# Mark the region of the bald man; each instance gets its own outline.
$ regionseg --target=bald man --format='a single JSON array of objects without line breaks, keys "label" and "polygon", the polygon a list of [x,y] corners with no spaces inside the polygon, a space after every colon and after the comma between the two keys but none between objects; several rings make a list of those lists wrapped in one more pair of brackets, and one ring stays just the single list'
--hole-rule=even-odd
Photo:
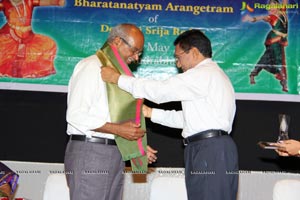
[{"label": "bald man", "polygon": [[[124,172],[124,159],[117,138],[122,139],[127,142],[134,141],[142,141],[143,147],[136,154],[141,151],[145,152],[138,158],[140,162],[146,157],[147,162],[145,139],[145,127],[143,127],[143,120],[132,121],[131,118],[136,116],[127,116],[128,110],[133,110],[132,105],[135,105],[136,99],[120,92],[118,88],[112,88],[105,84],[100,76],[101,66],[112,62],[123,67],[125,71],[130,71],[127,65],[138,60],[144,45],[144,37],[139,28],[132,24],[120,24],[112,29],[106,42],[96,54],[79,61],[75,68],[70,80],[68,90],[67,129],[67,133],[70,137],[65,154],[65,167],[71,200],[89,200],[93,199],[102,200],[117,200],[122,199]],[[152,153],[152,162],[155,157],[153,149],[148,148],[147,153]],[[123,145],[123,150],[128,147]],[[117,119],[115,116],[122,117]],[[148,164],[144,161],[143,165]],[[111,95],[113,92],[116,96]]]}]

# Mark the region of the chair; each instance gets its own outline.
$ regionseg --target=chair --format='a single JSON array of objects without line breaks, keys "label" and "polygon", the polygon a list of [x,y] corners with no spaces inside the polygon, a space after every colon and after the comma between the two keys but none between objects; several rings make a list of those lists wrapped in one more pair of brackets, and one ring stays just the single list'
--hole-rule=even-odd
[{"label": "chair", "polygon": [[43,200],[70,200],[69,193],[69,189],[67,185],[65,174],[50,174],[47,178],[45,185],[43,196]]},{"label": "chair", "polygon": [[187,200],[187,196],[184,177],[157,177],[153,179],[150,190],[150,200],[164,200],[168,199],[177,200]]},{"label": "chair", "polygon": [[276,182],[273,188],[273,200],[299,200],[300,198],[300,180],[286,179],[285,180],[281,180]]}]

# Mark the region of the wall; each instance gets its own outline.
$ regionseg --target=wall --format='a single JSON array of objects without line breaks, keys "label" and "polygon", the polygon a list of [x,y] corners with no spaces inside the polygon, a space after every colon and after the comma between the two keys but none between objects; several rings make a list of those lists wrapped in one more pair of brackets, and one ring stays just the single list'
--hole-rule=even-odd
[{"label": "wall", "polygon": [[[63,163],[64,151],[67,140],[65,114],[67,93],[36,92],[4,90],[0,90],[0,108],[1,142],[0,160],[9,160]],[[300,103],[294,102],[249,101],[243,100],[237,100],[237,111],[232,136],[237,144],[239,153],[239,162],[241,170],[270,171],[283,171],[296,172],[300,171],[300,159],[296,158],[288,158],[278,157],[276,153],[272,150],[262,150],[257,146],[257,142],[261,140],[270,141],[276,141],[279,126],[278,119],[278,113],[286,113],[291,116],[290,129],[290,137],[300,139]],[[148,143],[155,148],[159,150],[158,155],[159,159],[152,167],[183,167],[183,147],[181,139],[180,130],[167,128],[147,121],[148,129]],[[170,109],[180,109],[180,104],[172,103],[157,105],[146,102],[150,106],[160,107]]]}]

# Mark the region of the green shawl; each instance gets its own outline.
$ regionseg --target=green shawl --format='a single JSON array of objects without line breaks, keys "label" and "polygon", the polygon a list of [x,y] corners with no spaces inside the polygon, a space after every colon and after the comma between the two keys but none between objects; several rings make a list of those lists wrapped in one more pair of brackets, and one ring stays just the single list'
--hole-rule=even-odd
[{"label": "green shawl", "polygon": [[[111,121],[114,123],[120,123],[126,121],[132,120],[138,124],[140,123],[142,129],[146,129],[145,123],[145,119],[143,115],[142,109],[143,101],[142,99],[135,99],[132,95],[121,89],[115,84],[106,83],[107,89],[109,109],[110,113]],[[147,161],[146,149],[147,145],[147,139],[145,133],[144,137],[136,141],[130,141],[126,139],[119,136],[115,136],[115,139],[124,161],[131,160],[131,167],[134,172],[146,173],[148,164]],[[132,76],[132,72],[127,65],[120,55],[118,51],[115,47],[111,46],[107,43],[105,43],[102,48],[98,50],[96,54],[103,66],[109,66],[113,67],[118,70],[122,74],[124,74]]]}]

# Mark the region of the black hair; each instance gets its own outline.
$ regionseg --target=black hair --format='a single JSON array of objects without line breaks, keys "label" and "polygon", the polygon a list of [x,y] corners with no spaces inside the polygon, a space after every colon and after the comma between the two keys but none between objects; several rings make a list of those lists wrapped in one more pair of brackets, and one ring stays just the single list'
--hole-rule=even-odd
[{"label": "black hair", "polygon": [[184,32],[177,37],[174,42],[174,46],[179,45],[184,51],[188,51],[189,50],[193,47],[197,48],[201,54],[205,57],[210,58],[212,57],[212,50],[211,43],[208,37],[201,31],[196,29],[192,29]]}]

